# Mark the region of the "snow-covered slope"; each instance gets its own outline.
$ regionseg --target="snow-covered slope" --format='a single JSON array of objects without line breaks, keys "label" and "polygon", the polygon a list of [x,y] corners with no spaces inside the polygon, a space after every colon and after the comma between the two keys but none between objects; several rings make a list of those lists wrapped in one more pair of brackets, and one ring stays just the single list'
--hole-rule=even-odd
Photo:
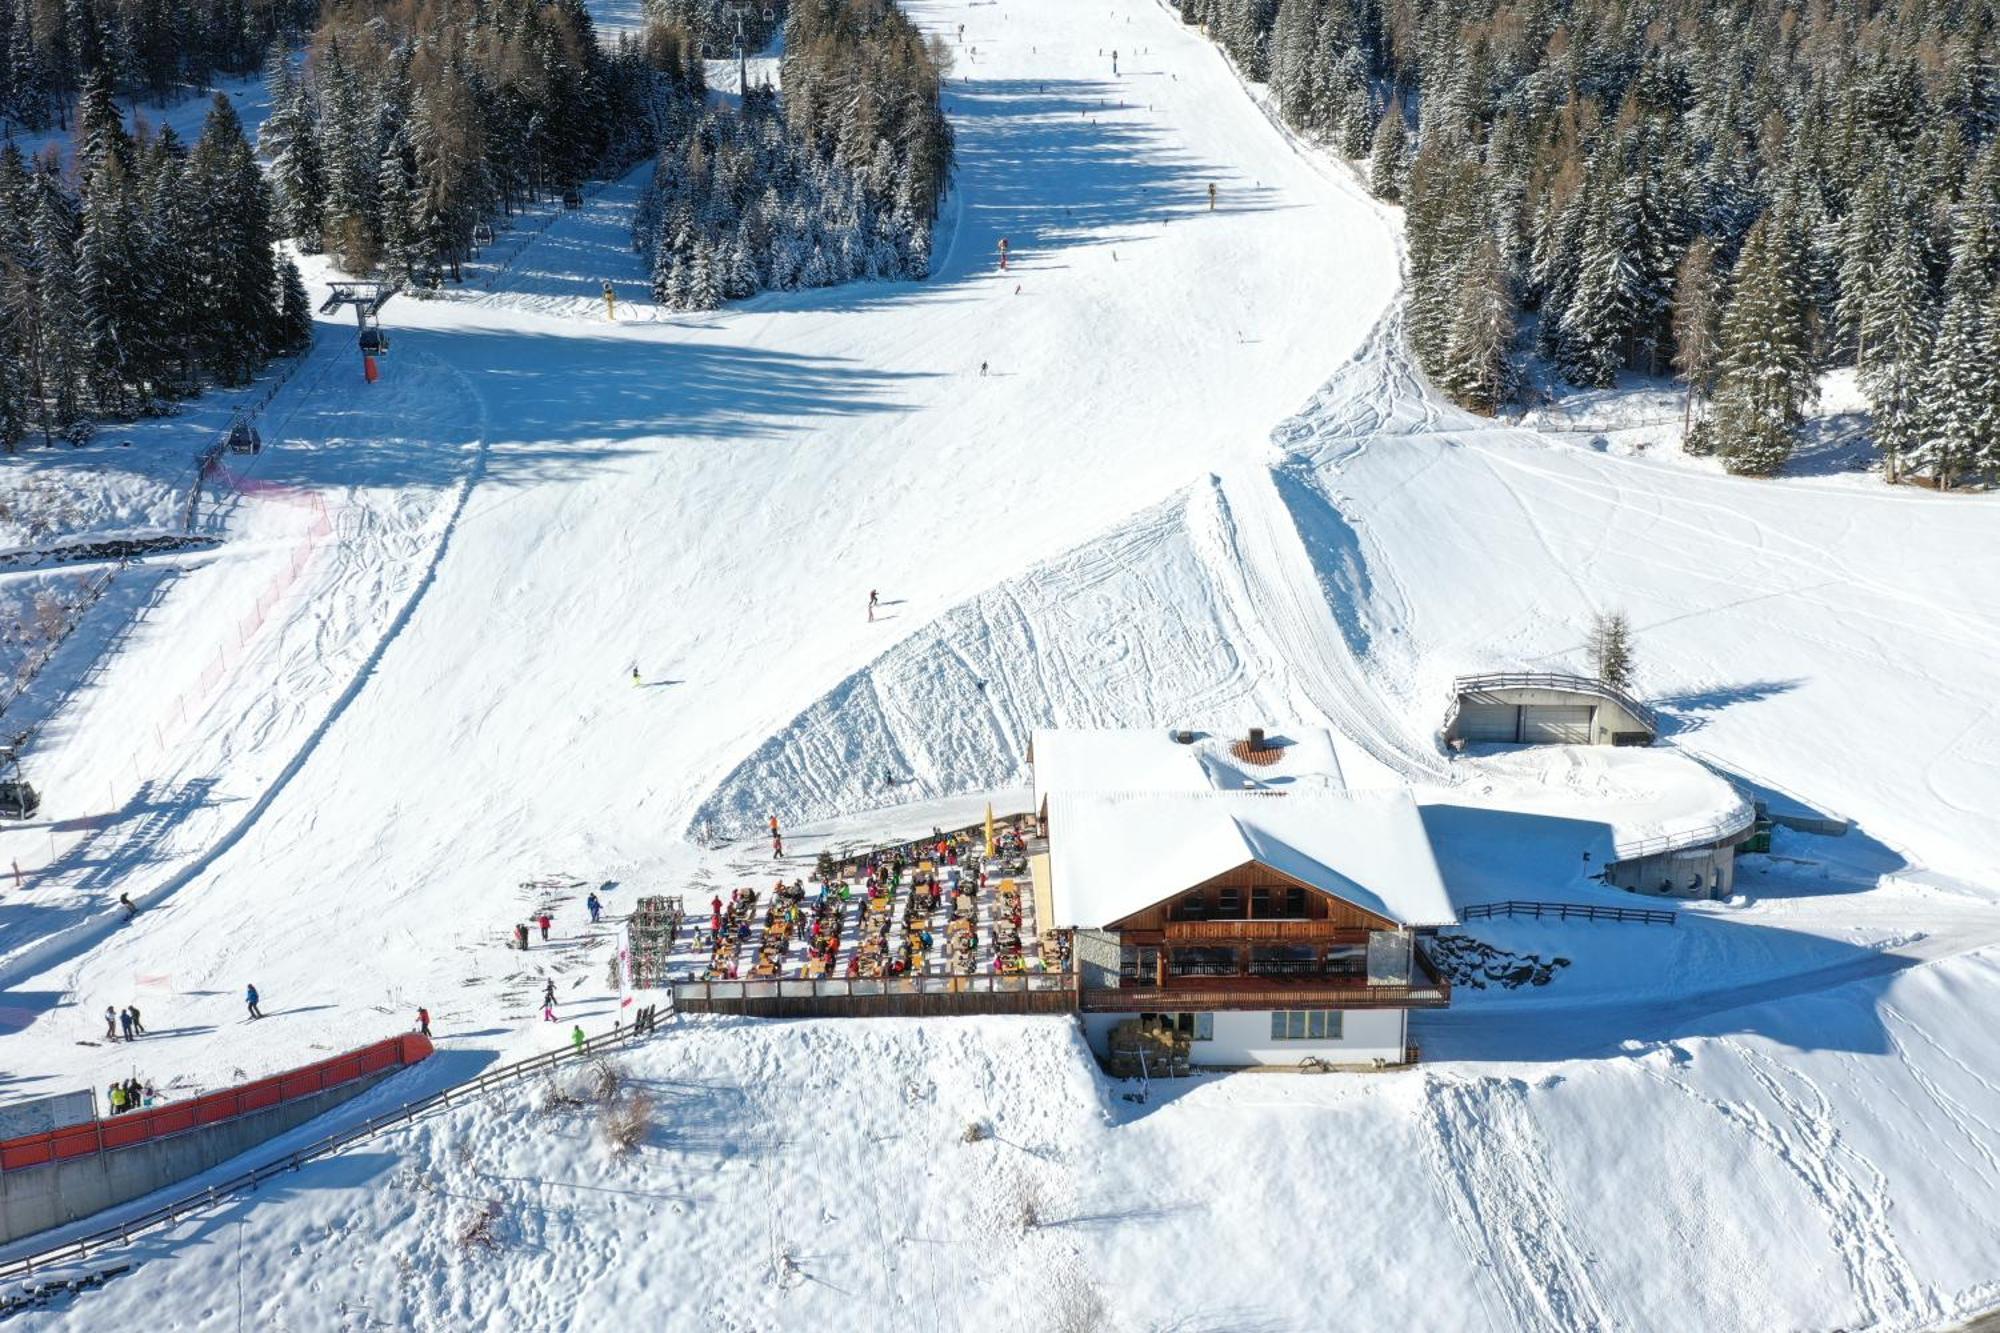
[{"label": "snow-covered slope", "polygon": [[[873,1324],[954,1330],[1026,1325],[1081,1330],[1396,1327],[1516,1330],[1904,1327],[1958,1313],[1992,1289],[2000,1238],[1985,1221],[2000,1167],[1981,1068],[2000,1060],[1994,1034],[1961,1031],[1965,988],[2000,984],[1984,961],[1837,988],[1808,1000],[1731,1012],[1678,1041],[1638,1043],[1609,1059],[1381,1076],[1244,1075],[1155,1085],[1142,1105],[1100,1079],[1066,1020],[686,1023],[620,1061],[626,1089],[654,1100],[653,1127],[630,1157],[608,1147],[599,1110],[560,1105],[542,1088],[517,1089],[305,1168],[266,1195],[137,1246],[138,1268],[98,1291],[20,1323],[183,1328],[555,1328],[780,1329]],[[490,1211],[493,1248],[462,1240],[474,1218]]]},{"label": "snow-covered slope", "polygon": [[[962,156],[932,282],[768,296],[713,315],[655,311],[625,229],[643,172],[503,235],[462,294],[388,307],[394,353],[367,387],[339,325],[274,403],[219,552],[185,563],[126,636],[94,635],[30,760],[48,818],[0,837],[29,884],[0,900],[0,1054],[13,1093],[95,1084],[128,1071],[210,1087],[398,1028],[427,1003],[449,1051],[519,1050],[561,1038],[529,1017],[544,976],[558,979],[565,1018],[604,1024],[607,935],[582,922],[586,883],[620,913],[636,895],[765,876],[755,843],[698,853],[689,830],[827,820],[790,843],[805,857],[879,805],[1015,783],[1032,725],[1322,722],[1345,736],[1349,782],[1416,781],[1448,881],[1480,898],[1594,894],[1579,859],[1645,784],[1625,775],[1448,762],[1432,742],[1453,673],[1573,662],[1588,611],[1622,605],[1638,625],[1642,692],[1662,696],[1676,742],[1859,825],[1846,840],[1780,837],[1782,859],[1654,952],[1618,927],[1497,926],[1504,947],[1575,959],[1545,994],[1488,993],[1419,1031],[1432,1063],[1387,1079],[1228,1079],[1160,1093],[1144,1116],[1101,1092],[1061,1023],[682,1029],[645,1059],[667,1107],[639,1165],[607,1166],[577,1127],[502,1103],[314,1170],[327,1187],[269,1194],[231,1214],[246,1270],[288,1277],[263,1323],[540,1327],[665,1302],[675,1327],[773,1327],[891,1311],[944,1328],[1064,1314],[1098,1287],[1112,1326],[1323,1327],[1330,1317],[1448,1327],[1915,1326],[2000,1297],[2000,1265],[1975,1214],[2000,1202],[2000,1060],[1964,1015],[1992,1007],[2000,854],[1990,654],[2000,636],[1993,501],[1739,481],[1592,452],[1439,407],[1400,353],[1397,225],[1336,168],[1277,133],[1211,46],[1153,5],[912,0],[923,24],[965,38],[949,94]],[[50,1322],[148,1312],[155,1323],[219,1327],[233,1319],[233,1271],[213,1221],[147,1246],[161,1260]],[[501,1251],[467,1259],[451,1243],[457,1197],[399,1187],[417,1176],[514,1201]],[[94,1046],[96,1012],[138,998],[160,1036],[135,1047]],[[551,948],[505,952],[512,924],[543,905],[559,913]],[[1023,1175],[1061,1226],[1004,1227]],[[361,1237],[394,1237],[406,1264],[348,1265]],[[927,805],[864,819],[909,834],[943,817]],[[271,1021],[239,1022],[243,983],[262,989]],[[129,926],[111,904],[125,890],[149,905]],[[957,1144],[975,1112],[1003,1137]],[[596,299],[604,279],[622,292],[616,325]]]}]

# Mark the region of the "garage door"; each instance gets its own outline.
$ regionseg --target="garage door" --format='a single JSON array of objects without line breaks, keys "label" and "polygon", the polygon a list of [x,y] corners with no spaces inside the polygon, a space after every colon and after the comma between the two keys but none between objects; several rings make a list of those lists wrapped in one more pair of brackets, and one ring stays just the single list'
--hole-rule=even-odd
[{"label": "garage door", "polygon": [[1522,740],[1531,744],[1586,744],[1590,742],[1594,708],[1590,706],[1523,706],[1522,711]]},{"label": "garage door", "polygon": [[1514,742],[1517,738],[1517,709],[1514,705],[1469,703],[1462,706],[1458,722],[1458,735],[1468,743]]}]

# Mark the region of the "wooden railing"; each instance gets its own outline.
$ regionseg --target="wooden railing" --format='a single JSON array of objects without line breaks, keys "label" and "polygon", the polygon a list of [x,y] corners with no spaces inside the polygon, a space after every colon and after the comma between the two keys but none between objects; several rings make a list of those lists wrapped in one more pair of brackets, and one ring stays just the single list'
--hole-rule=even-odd
[{"label": "wooden railing", "polygon": [[1222,942],[1231,943],[1265,940],[1273,942],[1355,942],[1356,927],[1341,926],[1329,920],[1262,918],[1199,921],[1168,921],[1163,928],[1168,943]]},{"label": "wooden railing", "polygon": [[1081,1008],[1086,1012],[1233,1010],[1251,1008],[1325,1008],[1334,1009],[1443,1008],[1449,1005],[1450,986],[1443,981],[1393,985],[1315,981],[1278,981],[1243,977],[1238,985],[1218,985],[1214,980],[1190,978],[1186,984],[1145,987],[1085,988],[1080,993]]},{"label": "wooden railing", "polygon": [[1469,905],[1461,910],[1461,919],[1466,921],[1499,917],[1520,917],[1597,920],[1674,925],[1678,915],[1672,910],[1621,907],[1574,903],[1510,900],[1499,902]]},{"label": "wooden railing", "polygon": [[950,975],[917,974],[875,979],[837,978],[682,982],[672,986],[677,1011],[770,1017],[895,1016],[1073,1012],[1077,1006],[1078,979],[1075,973]]}]

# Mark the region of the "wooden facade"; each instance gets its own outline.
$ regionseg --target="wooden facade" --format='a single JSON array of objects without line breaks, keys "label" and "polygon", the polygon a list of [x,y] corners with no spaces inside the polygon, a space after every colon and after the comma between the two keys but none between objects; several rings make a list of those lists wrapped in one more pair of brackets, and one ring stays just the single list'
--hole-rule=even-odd
[{"label": "wooden facade", "polygon": [[1363,931],[1397,929],[1399,924],[1253,859],[1106,926],[1131,938],[1130,932],[1159,931],[1173,924],[1233,922],[1310,922]]}]

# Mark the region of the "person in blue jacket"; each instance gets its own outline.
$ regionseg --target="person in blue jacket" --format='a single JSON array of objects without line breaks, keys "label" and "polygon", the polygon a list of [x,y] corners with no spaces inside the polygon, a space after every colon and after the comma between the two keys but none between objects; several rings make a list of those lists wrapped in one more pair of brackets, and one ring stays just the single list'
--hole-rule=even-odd
[{"label": "person in blue jacket", "polygon": [[259,995],[256,987],[252,984],[246,986],[245,998],[250,1019],[258,1019],[263,1017],[259,1008]]}]

